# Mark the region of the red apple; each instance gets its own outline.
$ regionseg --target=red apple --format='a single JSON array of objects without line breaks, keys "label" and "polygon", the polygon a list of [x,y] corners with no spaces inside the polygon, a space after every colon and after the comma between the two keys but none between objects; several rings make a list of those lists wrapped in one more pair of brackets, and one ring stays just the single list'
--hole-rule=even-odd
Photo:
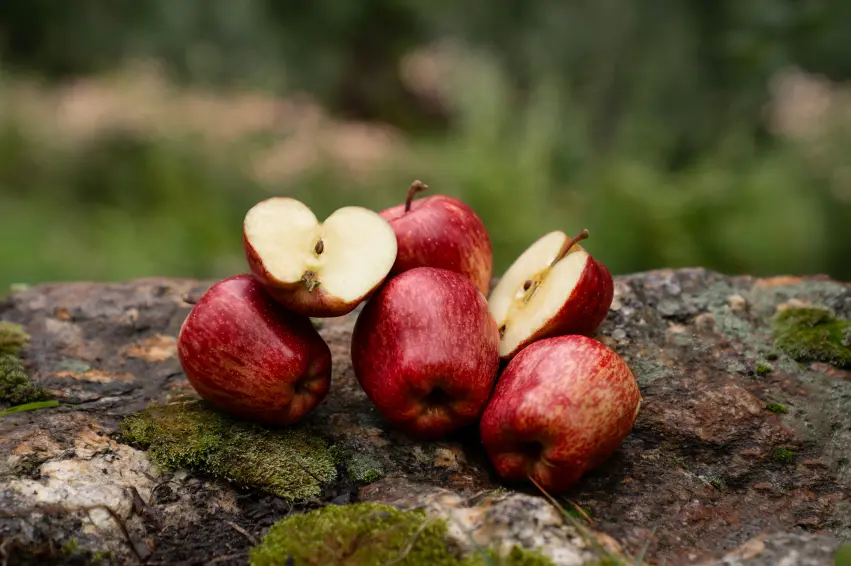
[{"label": "red apple", "polygon": [[480,420],[480,436],[486,450],[499,475],[510,481],[522,481],[530,478],[552,493],[567,491],[582,475],[601,464],[620,446],[631,430],[639,410],[641,398],[637,383],[626,363],[613,351],[594,339],[579,335],[569,335],[540,340],[527,347],[508,363],[497,384],[493,396]]},{"label": "red apple", "polygon": [[305,204],[289,197],[272,197],[257,204],[246,214],[243,230],[243,244],[251,271],[275,299],[292,311],[310,317],[326,317],[341,316],[352,311],[380,285],[389,273],[397,254],[396,237],[390,225],[377,213],[364,208],[351,206],[338,209],[321,223]]},{"label": "red apple", "polygon": [[419,267],[407,271],[388,280],[366,304],[356,322],[352,338],[351,355],[356,376],[366,394],[386,420],[410,436],[425,439],[436,439],[475,421],[484,409],[492,389],[498,369],[498,329],[488,310],[485,298],[472,282],[461,274],[439,268]]},{"label": "red apple", "polygon": [[391,273],[395,275],[416,267],[432,267],[450,270],[467,276],[483,294],[487,295],[492,274],[493,262],[491,241],[483,223],[470,207],[458,199],[445,195],[434,195],[414,201],[414,196],[429,187],[416,180],[409,189],[405,203],[385,210],[380,213],[392,226],[397,238],[398,248],[396,260]]},{"label": "red apple", "polygon": [[290,312],[274,300],[250,274],[241,274],[216,283],[197,302],[181,327],[178,339],[178,353],[181,364],[190,383],[200,396],[219,408],[234,415],[267,423],[282,425],[294,423],[309,413],[328,393],[331,377],[331,356],[330,349],[313,326],[309,318]]},{"label": "red apple", "polygon": [[571,334],[593,335],[606,318],[613,299],[613,283],[610,271],[576,243],[588,237],[588,231],[584,230],[571,240],[563,232],[555,231],[542,237],[531,246],[510,266],[489,297],[489,308],[500,329],[500,356],[505,361],[510,360],[524,347],[542,338]]}]

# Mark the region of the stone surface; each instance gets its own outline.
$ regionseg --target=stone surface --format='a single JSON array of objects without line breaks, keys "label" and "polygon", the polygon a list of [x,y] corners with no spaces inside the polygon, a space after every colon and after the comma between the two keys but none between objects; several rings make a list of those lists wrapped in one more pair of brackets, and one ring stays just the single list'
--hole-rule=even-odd
[{"label": "stone surface", "polygon": [[613,307],[597,338],[619,352],[633,369],[645,399],[635,429],[615,455],[559,500],[566,509],[581,508],[588,518],[565,520],[532,487],[501,485],[488,463],[473,428],[439,442],[415,443],[385,424],[357,385],[348,359],[350,334],[356,315],[322,321],[320,330],[334,355],[332,392],[302,426],[357,458],[346,460],[316,498],[293,502],[255,490],[241,489],[203,474],[157,469],[139,447],[125,445],[117,431],[121,419],[152,404],[192,395],[176,356],[176,335],[191,306],[184,299],[199,296],[210,283],[154,279],[115,284],[82,283],[38,286],[12,294],[0,307],[0,320],[22,324],[32,339],[22,355],[33,382],[61,402],[59,407],[0,416],[0,564],[58,564],[72,555],[105,558],[105,563],[194,564],[247,564],[247,551],[279,517],[324,505],[370,500],[406,507],[421,506],[451,519],[459,538],[541,547],[556,564],[581,564],[599,558],[600,547],[634,558],[646,548],[646,564],[832,564],[832,553],[851,532],[851,372],[824,362],[795,361],[774,347],[770,325],[776,310],[804,305],[830,308],[839,317],[851,318],[851,286],[823,279],[728,277],[701,269],[657,271],[616,278]]}]

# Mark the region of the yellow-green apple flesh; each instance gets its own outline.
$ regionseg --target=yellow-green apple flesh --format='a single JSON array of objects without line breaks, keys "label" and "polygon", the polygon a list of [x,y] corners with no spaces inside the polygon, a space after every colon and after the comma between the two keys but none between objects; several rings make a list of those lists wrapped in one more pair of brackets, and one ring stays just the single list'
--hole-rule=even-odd
[{"label": "yellow-green apple flesh", "polygon": [[368,397],[387,421],[411,437],[422,439],[436,439],[476,421],[484,409],[493,388],[499,365],[497,327],[488,310],[485,297],[468,278],[455,272],[438,268],[421,267],[411,269],[389,279],[365,305],[355,324],[351,347],[352,362],[357,379]]},{"label": "yellow-green apple flesh", "polygon": [[292,311],[308,317],[333,317],[348,314],[379,287],[389,273],[396,258],[397,244],[393,229],[379,214],[366,208],[351,206],[337,209],[323,222],[319,222],[310,208],[300,201],[287,197],[273,197],[258,203],[246,213],[243,229],[243,242],[247,260],[252,273],[275,299]]},{"label": "yellow-green apple flesh", "polygon": [[309,318],[289,311],[272,298],[250,274],[240,274],[215,283],[196,303],[181,327],[178,339],[179,360],[190,383],[202,398],[224,411],[236,416],[275,425],[287,425],[301,420],[325,398],[330,386],[332,362],[330,349],[313,326]]},{"label": "yellow-green apple flesh", "polygon": [[467,276],[483,294],[487,295],[493,271],[493,258],[491,241],[484,224],[471,207],[459,199],[446,195],[433,195],[414,200],[415,194],[429,187],[416,180],[410,187],[405,203],[384,210],[380,213],[392,226],[397,238],[398,248],[396,260],[391,272],[394,276],[415,267],[432,267],[450,270]]},{"label": "yellow-green apple flesh", "polygon": [[587,229],[572,239],[560,231],[553,231],[540,238],[522,253],[509,268],[490,294],[489,308],[500,330],[500,357],[507,362],[526,346],[543,338],[569,334],[593,335],[606,318],[613,299],[613,282],[610,272],[601,262],[594,259],[578,242],[588,237]]},{"label": "yellow-green apple flesh", "polygon": [[624,360],[613,351],[594,339],[579,335],[568,335],[539,340],[524,349],[507,364],[497,383],[492,397],[480,420],[480,438],[498,474],[509,481],[521,482],[530,479],[552,493],[563,492],[571,488],[584,474],[598,466],[612,455],[630,433],[639,411],[641,396],[636,380]]}]

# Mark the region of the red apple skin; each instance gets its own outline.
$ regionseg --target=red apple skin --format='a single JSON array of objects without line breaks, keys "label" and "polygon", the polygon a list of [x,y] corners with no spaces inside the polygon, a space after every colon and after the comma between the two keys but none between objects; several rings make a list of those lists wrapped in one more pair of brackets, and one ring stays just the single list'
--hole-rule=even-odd
[{"label": "red apple skin", "polygon": [[547,491],[557,493],[567,491],[585,474],[610,457],[630,433],[639,410],[641,397],[637,383],[626,363],[613,351],[594,339],[578,334],[540,340],[521,351],[506,367],[497,384],[493,396],[480,420],[480,438],[499,476],[511,481],[522,482],[531,477]]},{"label": "red apple skin", "polygon": [[311,291],[306,284],[300,281],[295,283],[285,283],[275,278],[268,272],[259,256],[247,237],[243,233],[243,244],[249,269],[256,279],[275,300],[292,312],[308,317],[322,318],[343,316],[353,311],[356,307],[373,293],[384,282],[384,278],[365,294],[354,301],[346,302],[327,294],[321,284],[317,285]]},{"label": "red apple skin", "polygon": [[466,276],[448,270],[419,266],[392,278],[367,302],[357,321],[353,332],[351,353],[354,370],[360,385],[383,417],[390,423],[411,437],[421,439],[436,439],[478,420],[487,403],[498,371],[498,328],[488,310],[485,297]]},{"label": "red apple skin", "polygon": [[458,199],[445,195],[433,195],[412,201],[411,209],[406,213],[404,203],[378,213],[390,223],[397,237],[397,257],[390,274],[397,275],[413,268],[426,266],[450,270],[467,276],[483,294],[487,295],[493,271],[492,245],[487,231],[482,221],[468,205]]},{"label": "red apple skin", "polygon": [[189,382],[202,398],[224,411],[236,416],[275,425],[288,425],[301,420],[328,394],[331,378],[331,352],[308,318],[289,311],[276,302],[250,274],[240,274],[215,283],[195,305],[182,326],[178,338],[178,356]]},{"label": "red apple skin", "polygon": [[593,336],[607,317],[613,298],[613,279],[608,269],[601,262],[594,259],[589,255],[584,269],[576,286],[562,308],[540,329],[518,345],[512,352],[502,358],[504,362],[509,361],[528,345],[545,338],[575,334],[587,336]]}]

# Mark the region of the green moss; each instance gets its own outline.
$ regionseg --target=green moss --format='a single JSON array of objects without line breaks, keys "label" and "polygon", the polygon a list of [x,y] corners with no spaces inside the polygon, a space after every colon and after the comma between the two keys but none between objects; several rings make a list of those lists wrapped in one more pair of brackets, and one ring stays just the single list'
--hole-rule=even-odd
[{"label": "green moss", "polygon": [[837,317],[829,310],[821,308],[790,308],[776,314],[773,321],[773,333],[775,345],[797,361],[820,361],[830,363],[837,367],[851,367],[851,321]]},{"label": "green moss", "polygon": [[773,402],[767,404],[765,408],[769,411],[776,414],[784,414],[788,413],[788,409],[783,405],[778,403]]},{"label": "green moss", "polygon": [[0,402],[6,402],[12,405],[20,405],[43,400],[48,397],[46,392],[32,384],[19,357],[21,352],[29,344],[30,337],[20,325],[7,322],[0,322]]},{"label": "green moss", "polygon": [[71,537],[62,547],[61,550],[62,554],[69,555],[73,555],[79,551],[79,546],[76,538]]},{"label": "green moss", "polygon": [[774,456],[774,460],[778,462],[787,464],[793,462],[797,454],[796,451],[787,448],[779,447],[775,449]]},{"label": "green moss", "polygon": [[320,494],[321,485],[336,479],[336,456],[323,440],[300,429],[271,430],[252,423],[235,420],[212,409],[204,402],[191,402],[156,405],[123,420],[120,429],[126,440],[147,448],[152,461],[166,470],[183,468],[211,475],[245,487],[256,488],[290,500],[303,500]]},{"label": "green moss", "polygon": [[763,376],[772,373],[773,369],[772,365],[767,362],[760,361],[755,364],[754,372],[759,376]]},{"label": "green moss", "polygon": [[346,456],[346,464],[350,479],[360,482],[369,483],[376,481],[384,476],[385,472],[382,464],[372,457],[367,454],[359,453],[354,453]]},{"label": "green moss", "polygon": [[447,524],[441,519],[427,518],[423,510],[403,511],[384,504],[363,503],[340,506],[329,506],[304,514],[287,517],[274,525],[259,544],[250,550],[249,561],[251,566],[323,566],[333,564],[347,564],[353,566],[378,566],[384,564],[393,564],[397,566],[484,566],[495,563],[507,566],[552,566],[552,562],[541,554],[515,546],[506,556],[502,557],[492,549],[467,554],[447,537]]},{"label": "green moss", "polygon": [[33,385],[26,373],[23,363],[16,355],[8,354],[0,354],[0,401],[14,405],[21,405],[46,399],[48,395],[41,389]]},{"label": "green moss", "polygon": [[18,356],[23,348],[28,344],[30,337],[20,325],[7,322],[0,322],[0,354],[6,354]]}]

